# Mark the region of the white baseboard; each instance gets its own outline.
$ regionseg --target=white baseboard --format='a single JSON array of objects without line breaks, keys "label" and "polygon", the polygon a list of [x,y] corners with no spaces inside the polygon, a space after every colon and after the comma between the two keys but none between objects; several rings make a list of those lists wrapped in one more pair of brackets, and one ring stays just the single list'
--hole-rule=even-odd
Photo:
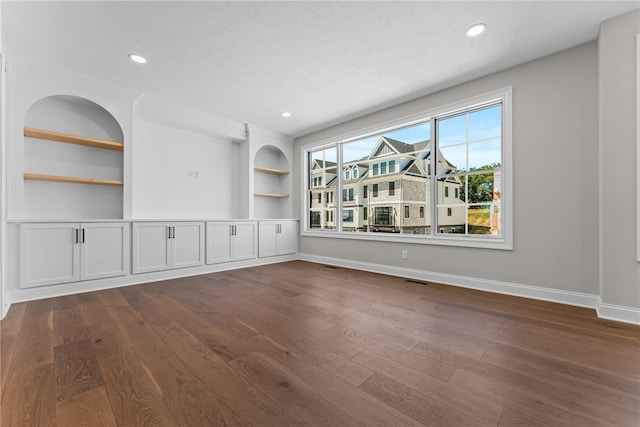
[{"label": "white baseboard", "polygon": [[603,303],[598,295],[589,294],[538,287],[527,285],[419,270],[306,254],[296,254],[205,266],[194,268],[173,270],[137,275],[131,275],[115,278],[25,289],[19,289],[8,292],[5,296],[0,319],[5,317],[12,303],[55,297],[172,279],[288,261],[297,259],[311,262],[338,266],[424,281],[429,281],[468,288],[583,307],[595,309],[599,318],[640,325],[640,309]]},{"label": "white baseboard", "polygon": [[640,309],[629,307],[610,304],[602,303],[599,297],[599,302],[596,308],[597,313],[600,318],[622,322],[640,325]]},{"label": "white baseboard", "polygon": [[5,303],[3,303],[2,309],[0,313],[0,320],[5,318],[11,305],[11,303],[7,302]]},{"label": "white baseboard", "polygon": [[205,274],[276,263],[298,259],[296,254],[253,259],[249,260],[202,266],[193,268],[179,269],[150,273],[129,275],[120,277],[40,287],[36,288],[18,289],[10,291],[5,297],[8,301],[3,308],[2,318],[4,318],[11,304],[41,299],[77,294],[86,292],[102,290],[140,284]]},{"label": "white baseboard", "polygon": [[338,266],[424,281],[428,281],[474,289],[535,299],[594,309],[601,318],[640,325],[640,310],[635,308],[611,305],[602,303],[599,295],[552,289],[514,283],[434,272],[348,260],[300,253],[297,258],[305,261]]}]

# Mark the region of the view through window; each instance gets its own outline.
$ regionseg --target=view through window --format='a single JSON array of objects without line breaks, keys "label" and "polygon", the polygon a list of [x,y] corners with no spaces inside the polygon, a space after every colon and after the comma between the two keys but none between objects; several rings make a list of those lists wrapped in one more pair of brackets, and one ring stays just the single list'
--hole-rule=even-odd
[{"label": "view through window", "polygon": [[[503,140],[503,103],[499,100],[450,114],[432,117],[389,131],[337,143],[307,152],[308,230],[340,231],[346,233],[389,233],[440,236],[451,235],[502,236],[503,230],[502,220]],[[340,199],[332,196],[339,191],[343,194]]]}]

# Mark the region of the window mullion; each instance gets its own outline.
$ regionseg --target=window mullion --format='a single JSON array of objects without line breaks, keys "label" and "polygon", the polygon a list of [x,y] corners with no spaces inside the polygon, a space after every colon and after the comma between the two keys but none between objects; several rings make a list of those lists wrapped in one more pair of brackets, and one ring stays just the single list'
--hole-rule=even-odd
[{"label": "window mullion", "polygon": [[343,165],[343,144],[339,142],[336,146],[337,153],[336,154],[336,166],[337,168],[336,173],[338,181],[336,185],[337,189],[337,195],[340,197],[337,197],[335,217],[334,222],[336,225],[336,231],[340,234],[343,230],[343,180],[344,176]]},{"label": "window mullion", "polygon": [[438,143],[437,123],[435,118],[432,117],[430,127],[430,136],[432,143],[431,163],[430,172],[430,207],[429,205],[431,219],[430,222],[430,235],[435,237],[435,232],[437,229],[437,197],[436,193],[437,189],[436,177],[438,157],[437,155],[438,149]]}]

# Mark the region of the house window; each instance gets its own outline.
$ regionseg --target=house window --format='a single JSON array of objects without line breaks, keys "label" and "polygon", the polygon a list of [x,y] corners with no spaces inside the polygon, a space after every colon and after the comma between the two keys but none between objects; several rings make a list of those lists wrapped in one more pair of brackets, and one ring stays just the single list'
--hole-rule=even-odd
[{"label": "house window", "polygon": [[[412,235],[411,242],[434,243],[461,246],[511,249],[513,224],[511,198],[512,179],[511,150],[511,89],[507,88],[421,113],[416,113],[391,123],[385,122],[380,133],[371,132],[369,127],[361,137],[337,135],[335,143],[327,143],[318,149],[311,144],[302,148],[307,186],[314,182],[313,177],[323,177],[316,184],[342,189],[348,177],[352,180],[357,177],[359,187],[352,189],[353,193],[361,193],[360,204],[367,198],[371,187],[371,199],[362,205],[363,217],[367,208],[371,227],[366,227],[362,233],[343,235],[333,232],[332,237],[356,238],[366,240],[396,241],[409,239],[402,230],[403,224],[394,224],[395,216],[411,217],[410,204],[416,204],[425,234]],[[378,176],[394,173],[394,180],[383,184],[383,197],[378,199],[379,185]],[[396,195],[396,188],[402,188],[405,202],[387,197]],[[301,233],[315,227],[308,212],[304,216],[308,222]],[[304,209],[310,209],[316,205],[306,198]],[[347,189],[344,202],[354,200]],[[344,220],[338,214],[337,221]],[[335,173],[344,169],[344,174]],[[380,233],[395,233],[393,236]]]},{"label": "house window", "polygon": [[391,207],[376,207],[374,210],[374,225],[383,226],[393,226],[393,217],[392,212],[393,212]]},{"label": "house window", "polygon": [[346,180],[350,180],[350,172],[348,169],[345,173],[345,178]]},{"label": "house window", "polygon": [[404,217],[406,218],[410,218],[410,207],[409,205],[405,205],[404,208]]},{"label": "house window", "polygon": [[352,188],[348,189],[348,199],[349,201],[353,201],[354,199],[354,190],[355,189]]},{"label": "house window", "polygon": [[342,200],[345,201],[347,201],[347,189],[343,189],[343,196]]},{"label": "house window", "polygon": [[315,211],[311,211],[310,214],[310,224],[311,228],[320,228],[321,226],[321,212]]},{"label": "house window", "polygon": [[368,210],[369,209],[365,208],[363,210],[363,220],[367,220],[368,218]]},{"label": "house window", "polygon": [[354,211],[351,209],[347,210],[343,210],[343,222],[353,222],[353,217]]},{"label": "house window", "polygon": [[[313,183],[313,187],[321,187],[323,182],[328,183],[337,181],[336,178],[340,178],[337,167],[337,147],[333,146],[306,153],[308,169],[307,174],[309,183]],[[315,230],[320,231],[334,230],[336,228],[334,223],[329,224],[330,213],[319,213],[312,213],[308,216],[310,223],[309,227]],[[309,209],[322,205],[323,195],[324,191],[313,191],[308,187],[309,197]],[[334,194],[331,194],[329,200],[332,200]],[[325,224],[320,224],[322,220]]]},{"label": "house window", "polygon": [[333,203],[334,201],[334,194],[332,190],[329,194],[330,198],[329,203]]}]

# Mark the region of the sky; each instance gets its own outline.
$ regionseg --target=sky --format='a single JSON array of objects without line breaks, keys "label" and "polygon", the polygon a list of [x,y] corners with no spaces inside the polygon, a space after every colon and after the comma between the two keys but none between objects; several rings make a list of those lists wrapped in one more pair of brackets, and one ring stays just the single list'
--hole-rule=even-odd
[{"label": "sky", "polygon": [[[460,171],[493,163],[501,163],[501,106],[497,105],[437,121],[440,148],[442,155]],[[360,159],[369,156],[379,139],[383,136],[410,144],[430,140],[430,121],[367,137],[343,144],[343,161],[346,162]],[[313,158],[322,159],[335,162],[337,158],[337,148],[334,147],[313,153]]]}]

